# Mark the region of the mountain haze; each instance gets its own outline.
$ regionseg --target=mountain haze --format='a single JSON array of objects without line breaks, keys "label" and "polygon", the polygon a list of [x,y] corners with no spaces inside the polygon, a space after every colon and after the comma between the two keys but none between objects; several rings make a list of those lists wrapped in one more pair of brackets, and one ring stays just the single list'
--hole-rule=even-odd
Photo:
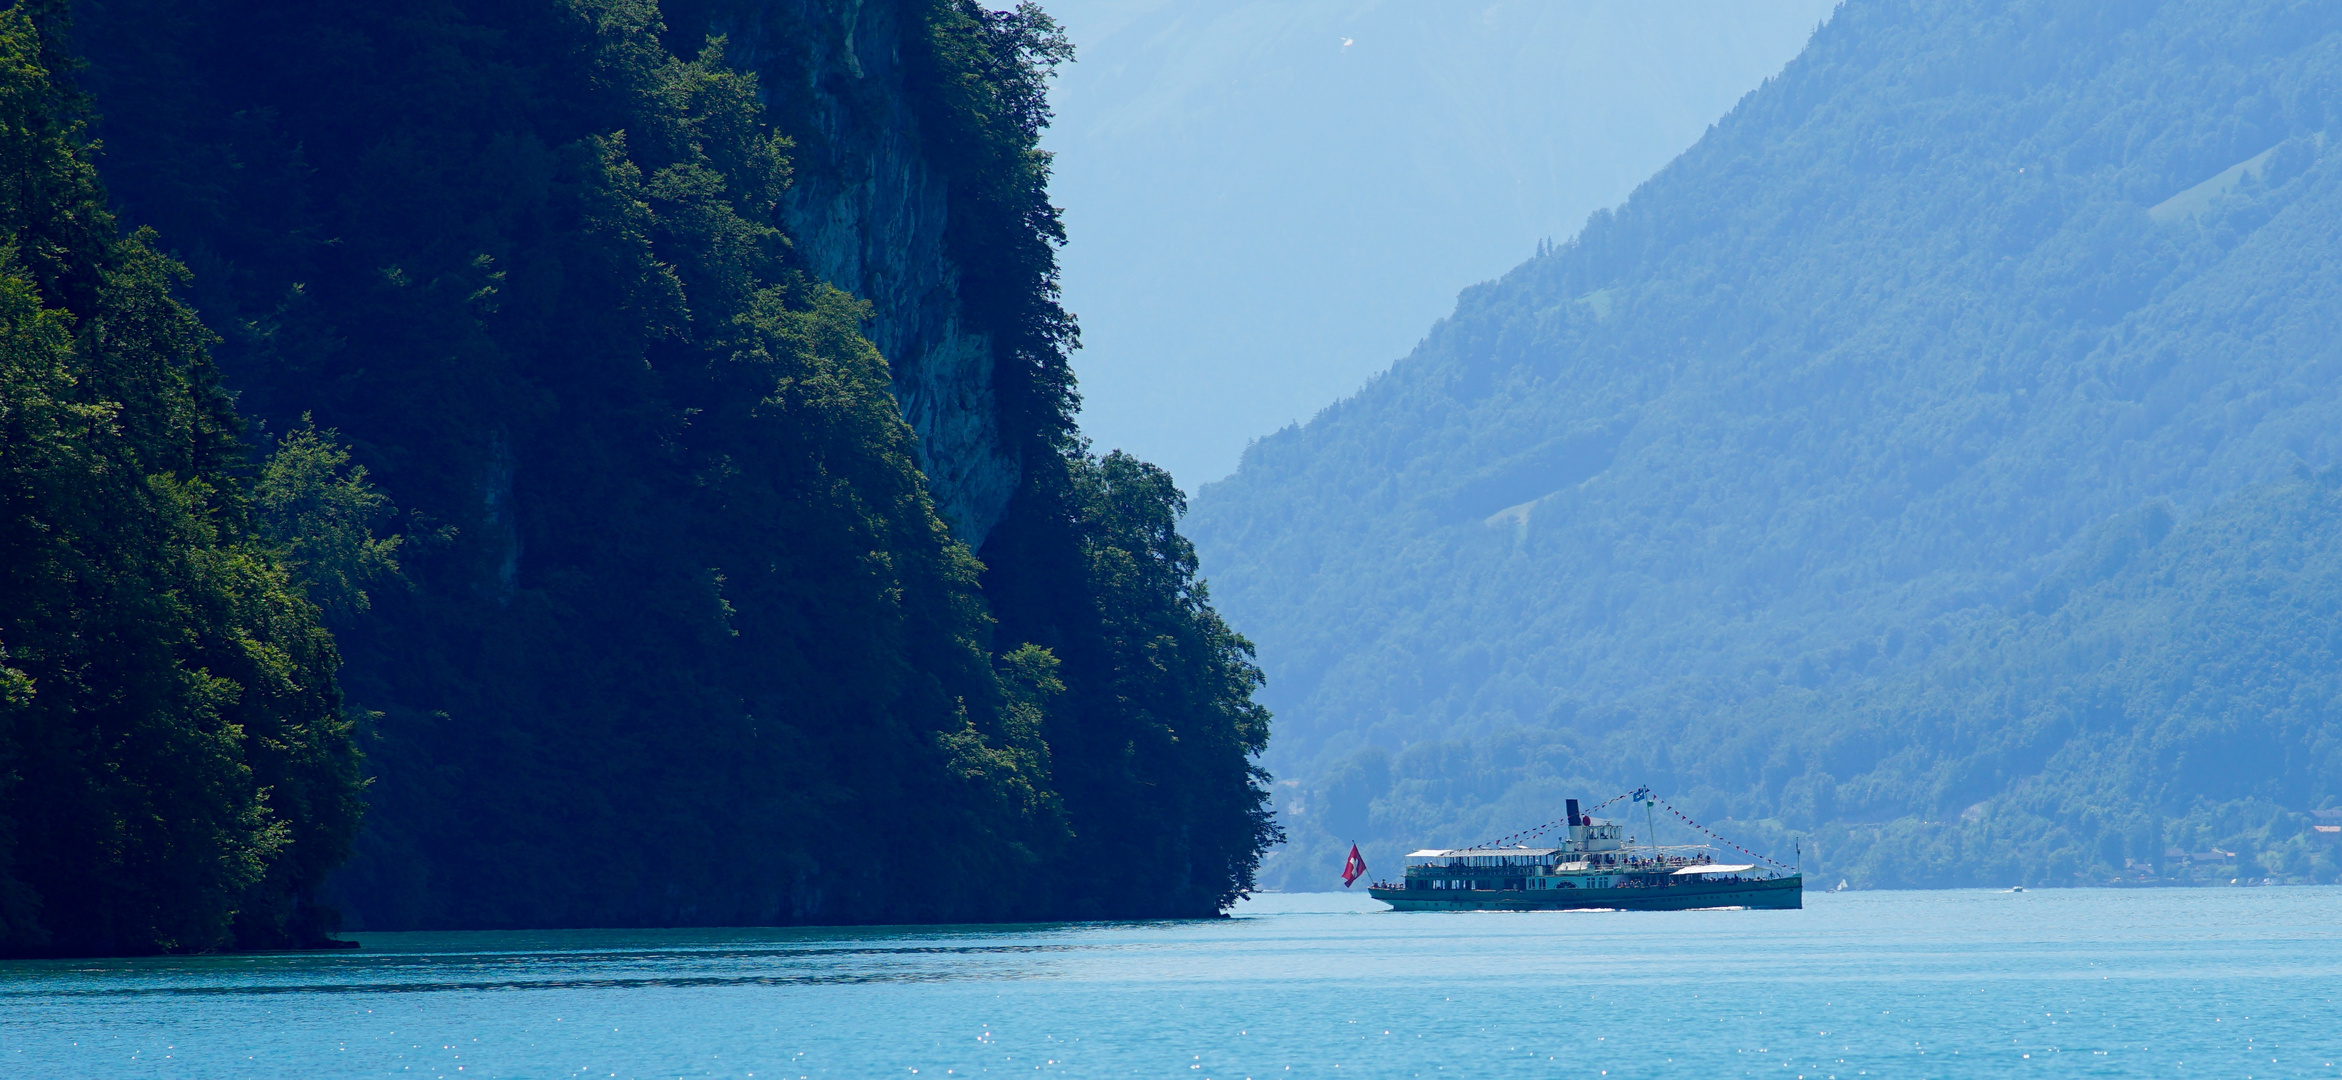
[{"label": "mountain haze", "polygon": [[[1553,799],[1653,783],[1693,810],[1786,846],[1790,830],[1821,838],[1820,869],[1871,885],[2101,880],[2190,844],[2246,845],[2242,871],[2332,877],[2303,813],[2335,800],[2331,653],[2282,642],[2331,633],[2329,585],[2317,566],[2325,470],[2342,458],[2341,151],[2342,14],[2326,6],[2245,0],[2200,4],[1849,0],[1796,59],[1616,210],[1595,215],[1575,238],[1466,293],[1414,352],[1355,396],[1251,447],[1237,476],[1201,491],[1192,523],[1220,604],[1261,643],[1298,847],[1275,881],[1316,882],[1341,839],[1364,838],[1385,865],[1402,844],[1462,843],[1550,817]],[[2240,570],[2225,519],[2278,529],[2279,563]],[[2225,623],[2195,627],[2181,614],[2216,609]],[[2231,655],[2286,656],[2242,673]],[[2290,700],[2289,710],[2238,709],[2238,700]]]},{"label": "mountain haze", "polygon": [[1228,475],[1249,437],[1321,408],[1403,353],[1461,285],[1487,277],[1629,192],[1792,55],[1831,7],[1831,0],[1687,0],[1650,4],[1494,0],[1464,5],[1388,0],[1065,0],[1049,5],[1081,52],[1052,93],[1058,116],[1044,145],[1055,153],[1053,190],[1066,210],[1065,303],[1082,315],[1086,429],[1101,442],[1150,457],[1192,486]]}]

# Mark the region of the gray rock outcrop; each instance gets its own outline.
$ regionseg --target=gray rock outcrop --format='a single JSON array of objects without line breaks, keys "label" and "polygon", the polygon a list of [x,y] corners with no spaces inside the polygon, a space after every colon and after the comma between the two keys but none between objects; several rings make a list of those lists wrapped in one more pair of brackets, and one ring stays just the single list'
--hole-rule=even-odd
[{"label": "gray rock outcrop", "polygon": [[897,5],[883,0],[778,0],[737,5],[715,19],[733,62],[756,70],[769,98],[790,102],[774,113],[795,123],[794,179],[783,203],[784,224],[808,270],[873,305],[866,331],[891,366],[900,408],[917,436],[917,457],[942,517],[969,547],[978,549],[1002,515],[1021,478],[1020,461],[1002,439],[994,390],[994,351],[990,337],[967,328],[960,309],[959,270],[945,249],[949,182],[924,159],[907,94],[899,39],[905,29]]}]

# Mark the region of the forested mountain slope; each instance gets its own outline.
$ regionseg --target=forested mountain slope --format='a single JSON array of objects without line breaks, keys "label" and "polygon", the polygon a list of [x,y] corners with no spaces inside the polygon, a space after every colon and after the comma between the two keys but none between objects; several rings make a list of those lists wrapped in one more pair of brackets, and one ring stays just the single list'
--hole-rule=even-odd
[{"label": "forested mountain slope", "polygon": [[[46,35],[82,57],[61,123],[94,114],[95,159],[122,217],[191,272],[176,288],[214,334],[219,377],[266,465],[246,465],[224,397],[208,385],[226,476],[293,525],[259,535],[339,641],[344,718],[328,650],[288,682],[325,706],[349,784],[366,776],[364,831],[321,899],[363,927],[387,928],[750,924],[1213,914],[1247,887],[1271,826],[1254,760],[1268,734],[1248,647],[1205,604],[1168,476],[1128,457],[1090,455],[1073,424],[1072,319],[1055,304],[1056,211],[1047,203],[1045,79],[1065,47],[1038,8],[994,12],[968,0],[553,2],[407,5],[96,1],[34,7]],[[306,891],[350,849],[355,803],[322,840],[294,839]],[[105,948],[126,951],[268,943],[264,933],[193,938],[132,929]],[[75,858],[73,833],[17,813],[15,845]],[[130,859],[120,885],[154,894],[160,872]],[[11,636],[8,664],[43,682]],[[1149,875],[1095,874],[1107,859]]]},{"label": "forested mountain slope", "polygon": [[[1763,819],[1782,830],[1901,820],[1983,823],[1962,813],[2099,758],[2056,755],[2079,735],[2050,725],[2021,753],[1996,755],[1903,707],[1869,710],[1893,678],[1948,679],[2041,583],[2082,557],[2094,527],[2161,499],[2188,521],[2224,499],[2337,461],[2342,173],[2333,107],[2342,88],[2342,14],[2325,6],[2244,0],[2199,4],[1850,0],[1797,59],[1618,209],[1497,281],[1470,289],[1414,353],[1350,400],[1252,447],[1238,476],[1202,492],[1193,522],[1219,602],[1263,644],[1285,769],[1315,778],[1287,807],[1310,841],[1292,881],[1318,874],[1337,834],[1397,844],[1462,841],[1514,818],[1537,820],[1562,786],[1658,784],[1712,816]],[[2093,772],[2087,790],[2001,837],[2007,857],[1873,877],[1943,883],[2110,872],[2158,842],[2101,844],[2112,822],[2221,813],[2246,791],[2211,775],[2266,776],[2253,795],[2300,812],[2340,795],[2310,755],[2266,753],[2280,720],[2235,716],[2253,735],[2132,786]],[[2005,734],[2027,722],[2013,697],[1976,693],[1962,723]],[[2105,676],[2103,654],[2075,647],[2045,681],[2078,685]],[[2143,724],[2208,706],[2185,694],[2131,698]],[[2264,693],[2313,692],[2310,664],[2269,668]],[[2221,652],[2183,634],[2163,654],[2218,664]],[[2273,604],[2270,619],[2312,618],[2308,599]],[[1924,786],[1882,765],[1926,761]],[[2067,870],[2052,854],[2078,844],[2087,857]]]},{"label": "forested mountain slope", "polygon": [[[1822,833],[1828,865],[1867,883],[1920,885],[2003,880],[2098,882],[2113,877],[2281,876],[2331,881],[2339,868],[2334,837],[2310,826],[2336,823],[2334,781],[2342,754],[2342,471],[2254,487],[2175,527],[2170,507],[2154,502],[2094,528],[2076,559],[2002,616],[1985,618],[1916,669],[1810,700],[1789,693],[1773,705],[1786,715],[1717,726],[1722,741],[1769,740],[1784,726],[1798,733],[1761,757],[1807,765],[1784,793],[1783,818],[1870,823]],[[2195,853],[2231,855],[2197,868]]]}]

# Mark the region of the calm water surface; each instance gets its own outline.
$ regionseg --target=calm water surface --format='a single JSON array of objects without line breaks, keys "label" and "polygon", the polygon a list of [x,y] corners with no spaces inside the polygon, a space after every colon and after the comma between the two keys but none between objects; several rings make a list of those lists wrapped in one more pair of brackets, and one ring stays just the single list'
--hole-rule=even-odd
[{"label": "calm water surface", "polygon": [[1256,1077],[1554,1076],[1559,1077],[2339,1077],[2342,1051],[2342,888],[1812,894],[1803,912],[1389,914],[1361,895],[1264,896],[1226,921],[889,929],[362,934],[358,953],[0,964],[0,1077],[951,1077],[985,1075]]}]

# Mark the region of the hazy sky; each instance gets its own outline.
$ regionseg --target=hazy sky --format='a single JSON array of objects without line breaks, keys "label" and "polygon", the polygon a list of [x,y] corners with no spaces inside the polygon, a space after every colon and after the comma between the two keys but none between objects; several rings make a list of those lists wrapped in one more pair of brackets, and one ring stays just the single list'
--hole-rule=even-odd
[{"label": "hazy sky", "polygon": [[1540,238],[1568,238],[1591,211],[1615,204],[1796,53],[1833,0],[1043,0],[1080,49],[1057,83],[1054,192],[1072,237],[1062,256],[1066,306],[1080,318],[1086,347],[1074,357],[1085,401],[1082,424],[1100,450],[1122,447],[1167,467],[1189,492],[1232,471],[1246,442],[1333,403],[1409,350],[1466,285],[1494,277],[1529,256]]}]

